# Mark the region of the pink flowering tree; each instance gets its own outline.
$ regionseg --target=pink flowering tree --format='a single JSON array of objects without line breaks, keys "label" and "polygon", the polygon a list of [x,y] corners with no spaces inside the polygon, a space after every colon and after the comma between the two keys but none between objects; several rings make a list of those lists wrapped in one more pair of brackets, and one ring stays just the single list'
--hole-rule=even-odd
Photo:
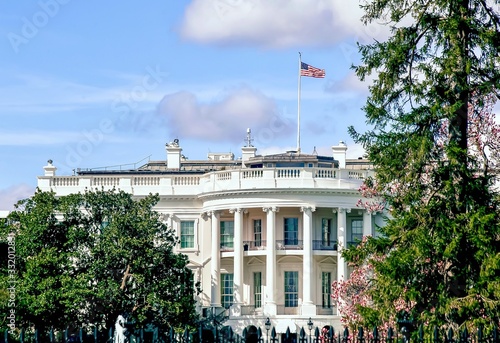
[{"label": "pink flowering tree", "polygon": [[[368,211],[388,214],[387,225],[381,228],[377,237],[367,237],[358,247],[347,249],[342,252],[352,270],[350,279],[333,283],[333,296],[337,303],[344,324],[350,326],[369,325],[392,326],[398,312],[406,311],[419,323],[456,326],[500,322],[500,280],[493,275],[500,275],[500,208],[497,190],[500,161],[500,127],[494,115],[495,96],[472,93],[468,104],[467,131],[467,163],[455,165],[450,156],[456,153],[453,146],[450,119],[444,118],[436,121],[432,135],[422,136],[415,140],[404,158],[377,168],[381,154],[388,153],[378,147],[369,154],[370,159],[375,159],[376,177],[365,181],[359,190],[362,197],[358,202],[358,206]],[[457,181],[457,174],[469,181],[464,185]]]}]

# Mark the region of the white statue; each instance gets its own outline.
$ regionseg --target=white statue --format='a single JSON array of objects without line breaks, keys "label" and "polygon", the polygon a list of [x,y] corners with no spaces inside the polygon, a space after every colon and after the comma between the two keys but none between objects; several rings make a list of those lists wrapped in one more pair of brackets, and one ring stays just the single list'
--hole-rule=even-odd
[{"label": "white statue", "polygon": [[113,343],[127,343],[127,339],[124,333],[128,330],[125,328],[125,318],[121,315],[119,315],[115,323],[115,330]]}]

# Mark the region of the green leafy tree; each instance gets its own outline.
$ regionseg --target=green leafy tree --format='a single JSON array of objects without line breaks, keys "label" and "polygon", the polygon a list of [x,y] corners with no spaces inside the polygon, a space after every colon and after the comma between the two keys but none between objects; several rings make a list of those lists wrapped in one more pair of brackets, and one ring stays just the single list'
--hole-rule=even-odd
[{"label": "green leafy tree", "polygon": [[[370,74],[376,75],[365,108],[369,131],[361,134],[350,128],[353,139],[364,146],[377,171],[376,178],[370,181],[371,193],[382,195],[390,215],[386,226],[380,229],[381,237],[369,239],[363,251],[347,251],[344,256],[351,261],[365,259],[373,266],[376,277],[371,280],[372,309],[377,311],[381,322],[394,317],[395,303],[403,300],[414,319],[421,323],[461,325],[468,322],[498,322],[500,315],[500,242],[498,196],[495,190],[496,171],[488,167],[487,159],[498,154],[484,145],[477,145],[478,132],[470,129],[472,120],[476,126],[487,122],[483,109],[489,100],[496,101],[500,84],[500,18],[498,12],[500,1],[464,0],[367,0],[364,5],[364,23],[385,22],[393,28],[387,40],[359,47],[362,57],[361,65],[353,67],[362,81]],[[386,255],[383,260],[370,260],[370,256]],[[497,128],[493,140],[500,141]]]},{"label": "green leafy tree", "polygon": [[178,327],[195,324],[197,320],[194,297],[196,291],[191,272],[187,267],[187,256],[173,252],[177,241],[173,231],[161,221],[158,213],[153,209],[160,198],[155,194],[138,200],[133,200],[130,194],[120,191],[91,191],[86,193],[57,197],[52,193],[38,191],[32,198],[19,202],[17,210],[9,215],[9,225],[4,228],[4,233],[14,232],[16,239],[17,272],[16,303],[17,318],[20,323],[63,328],[69,325],[100,324],[109,328],[121,313],[138,324],[149,323],[166,326]]}]

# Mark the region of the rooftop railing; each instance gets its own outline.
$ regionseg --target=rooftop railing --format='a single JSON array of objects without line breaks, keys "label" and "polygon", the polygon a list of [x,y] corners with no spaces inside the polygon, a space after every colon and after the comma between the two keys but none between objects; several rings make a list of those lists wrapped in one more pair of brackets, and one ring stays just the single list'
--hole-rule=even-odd
[{"label": "rooftop railing", "polygon": [[185,195],[198,195],[215,192],[232,191],[265,188],[269,189],[312,188],[345,189],[357,190],[364,179],[373,174],[373,170],[357,170],[322,168],[263,168],[261,169],[239,169],[209,172],[205,174],[191,174],[187,173],[167,174],[138,174],[128,173],[124,174],[116,173],[111,175],[101,174],[87,174],[71,176],[39,176],[38,181],[38,187],[43,190],[55,190],[60,194],[76,192],[94,188],[119,189],[138,195],[146,195],[150,193]]}]

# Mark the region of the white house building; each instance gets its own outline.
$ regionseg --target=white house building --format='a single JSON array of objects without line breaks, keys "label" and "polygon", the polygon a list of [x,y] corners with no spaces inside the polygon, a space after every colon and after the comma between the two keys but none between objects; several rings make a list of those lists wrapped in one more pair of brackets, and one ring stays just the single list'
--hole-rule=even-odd
[{"label": "white house building", "polygon": [[235,159],[233,154],[209,154],[208,160],[188,160],[183,157],[181,147],[178,140],[166,145],[166,160],[149,162],[140,168],[129,170],[79,170],[74,176],[56,176],[56,168],[51,161],[44,167],[45,173],[38,178],[38,187],[45,191],[53,190],[58,195],[65,195],[93,188],[106,189],[117,188],[139,197],[158,192],[161,199],[156,208],[162,214],[164,219],[177,233],[180,239],[177,251],[188,255],[196,280],[200,282],[203,291],[196,300],[203,315],[208,316],[224,312],[227,317],[225,323],[238,332],[251,325],[264,328],[264,323],[268,317],[277,332],[285,332],[288,326],[292,333],[307,323],[310,318],[316,326],[332,325],[339,329],[341,322],[331,298],[331,285],[334,280],[346,278],[348,274],[347,265],[338,251],[342,247],[374,233],[375,225],[383,223],[380,214],[372,214],[356,206],[360,196],[358,189],[364,178],[374,174],[368,161],[363,159],[346,159],[347,146],[341,142],[332,148],[332,156],[321,156],[291,151],[285,153],[265,156],[257,155],[257,148],[248,144],[241,150],[241,158]]}]

